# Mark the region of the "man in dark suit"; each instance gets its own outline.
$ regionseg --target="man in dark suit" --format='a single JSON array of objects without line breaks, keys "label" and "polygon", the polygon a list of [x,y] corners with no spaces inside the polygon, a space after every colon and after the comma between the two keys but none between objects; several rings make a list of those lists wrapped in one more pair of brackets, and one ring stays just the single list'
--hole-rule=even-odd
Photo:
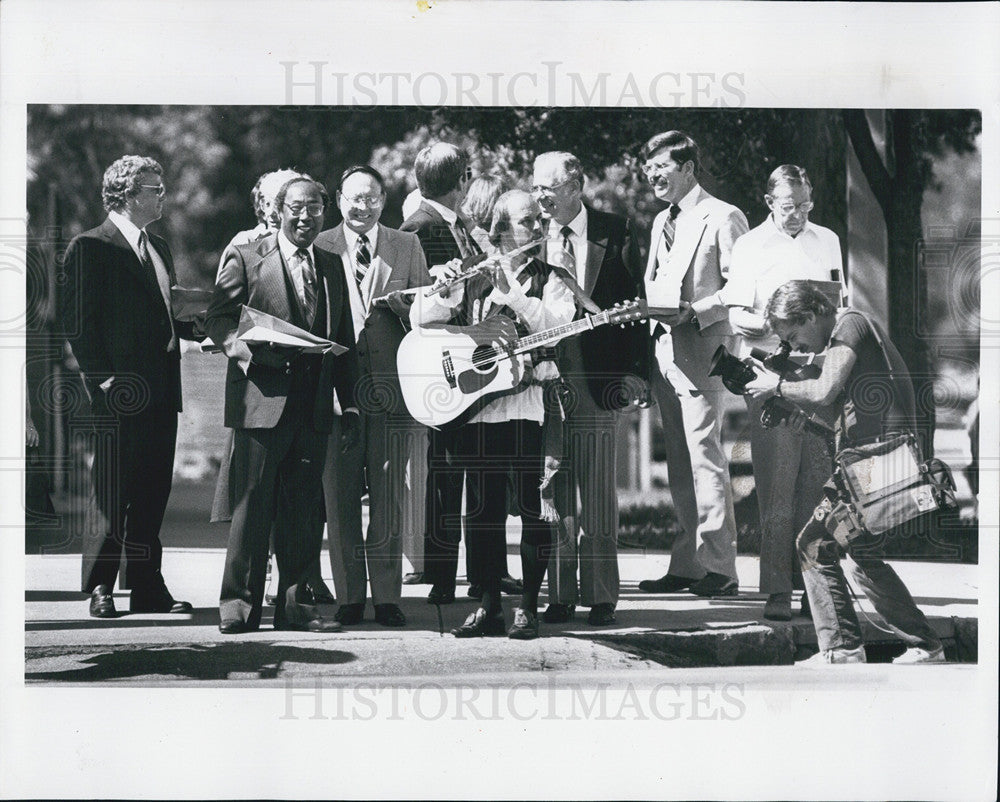
[{"label": "man in dark suit", "polygon": [[[344,222],[316,238],[316,246],[338,255],[345,278],[361,375],[357,393],[361,416],[361,436],[357,445],[343,454],[339,450],[340,416],[335,416],[323,479],[330,556],[336,595],[341,603],[335,618],[345,626],[362,622],[366,603],[366,584],[370,581],[376,622],[385,626],[404,626],[407,620],[399,607],[402,582],[402,529],[408,492],[425,493],[424,487],[406,489],[406,471],[409,458],[426,460],[425,430],[410,417],[403,406],[395,356],[408,324],[410,304],[399,292],[431,283],[418,236],[391,229],[378,222],[386,199],[382,176],[370,166],[358,165],[345,170],[336,197]],[[369,527],[363,539],[361,502],[366,467],[370,502]],[[425,446],[419,454],[417,444]]]},{"label": "man in dark suit", "polygon": [[[615,428],[620,411],[644,393],[650,355],[647,334],[642,326],[626,328],[603,327],[560,343],[559,370],[568,387],[565,399],[566,424],[564,464],[568,466],[568,478],[557,491],[556,506],[562,518],[549,567],[549,606],[542,618],[556,624],[573,618],[577,601],[591,608],[587,621],[593,625],[614,624],[619,590],[617,555],[618,511],[616,477],[617,442]],[[552,152],[540,154],[534,161],[533,194],[548,218],[546,261],[564,267],[596,307],[606,308],[616,303],[644,296],[642,272],[635,235],[628,219],[590,208],[582,203],[584,179],[580,162],[570,153]],[[581,575],[578,595],[577,564]],[[577,491],[580,504],[577,518]]]},{"label": "man in dark suit", "polygon": [[[273,520],[279,580],[274,628],[324,632],[339,630],[339,623],[321,618],[307,584],[308,567],[321,551],[321,477],[333,415],[334,387],[344,412],[343,433],[347,447],[358,435],[358,412],[352,403],[358,368],[346,286],[338,258],[312,244],[321,230],[328,197],[321,183],[302,177],[289,180],[274,199],[282,225],[276,234],[232,250],[218,274],[205,325],[210,337],[229,357],[226,387],[225,426],[235,429],[231,473],[234,508],[220,598],[220,630],[227,635],[256,630],[260,623],[269,532]],[[271,344],[247,345],[236,336],[243,305],[275,316],[349,348],[341,356],[306,354]]]},{"label": "man in dark suit", "polygon": [[[414,170],[422,200],[419,207],[401,226],[402,231],[416,233],[431,271],[454,259],[461,259],[476,255],[480,251],[456,212],[465,183],[469,179],[467,154],[449,143],[438,143],[420,150],[415,161]],[[461,508],[464,471],[458,461],[457,427],[446,431],[431,430],[429,439],[424,568],[424,579],[433,585],[427,602],[440,604],[454,602],[459,546],[461,538]]]},{"label": "man in dark suit", "polygon": [[176,282],[171,254],[165,239],[146,232],[145,227],[161,217],[165,192],[161,166],[151,158],[124,155],[105,171],[101,195],[109,217],[101,226],[81,234],[70,243],[63,260],[67,279],[60,303],[68,340],[82,371],[91,402],[97,436],[93,472],[97,503],[102,518],[100,531],[87,531],[83,544],[82,591],[91,593],[90,616],[115,617],[112,589],[118,576],[122,589],[130,589],[130,611],[188,613],[192,605],[172,599],[161,574],[162,549],[159,532],[170,491],[181,391],[179,338],[193,339],[192,324],[173,319],[169,288]]}]

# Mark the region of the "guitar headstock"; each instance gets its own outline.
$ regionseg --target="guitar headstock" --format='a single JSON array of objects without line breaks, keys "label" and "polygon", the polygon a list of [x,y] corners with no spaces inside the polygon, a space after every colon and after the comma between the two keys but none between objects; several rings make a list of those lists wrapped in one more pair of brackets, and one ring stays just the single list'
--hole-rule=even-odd
[{"label": "guitar headstock", "polygon": [[643,319],[647,315],[645,302],[638,298],[631,301],[617,303],[605,311],[608,317],[607,322],[611,325],[622,325],[633,324]]}]

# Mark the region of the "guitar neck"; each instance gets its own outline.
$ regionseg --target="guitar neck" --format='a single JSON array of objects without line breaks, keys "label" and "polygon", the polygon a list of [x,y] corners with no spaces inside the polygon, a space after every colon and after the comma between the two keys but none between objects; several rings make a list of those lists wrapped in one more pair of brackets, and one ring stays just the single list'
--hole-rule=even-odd
[{"label": "guitar neck", "polygon": [[608,324],[611,310],[606,310],[599,313],[593,314],[566,324],[520,338],[514,344],[513,353],[518,354],[553,344],[567,337]]}]

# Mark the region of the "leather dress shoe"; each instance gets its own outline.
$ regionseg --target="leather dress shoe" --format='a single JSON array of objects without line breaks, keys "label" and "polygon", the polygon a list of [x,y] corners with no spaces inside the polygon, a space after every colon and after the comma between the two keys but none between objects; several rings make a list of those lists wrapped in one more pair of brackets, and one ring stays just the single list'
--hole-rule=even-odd
[{"label": "leather dress shoe", "polygon": [[503,594],[510,595],[521,595],[523,592],[523,584],[522,580],[513,578],[508,574],[501,579],[501,590]]},{"label": "leather dress shoe", "polygon": [[374,606],[375,614],[375,622],[383,626],[392,627],[400,627],[405,626],[407,622],[404,614],[396,604],[389,603],[385,604],[378,604]]},{"label": "leather dress shoe", "polygon": [[402,585],[411,585],[426,584],[424,578],[423,572],[412,572],[404,575],[402,579]]},{"label": "leather dress shoe", "polygon": [[777,621],[790,621],[792,617],[791,602],[792,593],[788,592],[775,593],[770,594],[764,606],[763,616],[766,620]]},{"label": "leather dress shoe", "polygon": [[554,603],[549,604],[542,617],[546,623],[564,623],[574,618],[575,614],[575,605]]},{"label": "leather dress shoe", "polygon": [[604,626],[617,623],[615,615],[615,610],[613,605],[609,603],[600,603],[592,606],[588,615],[588,624],[596,626]]},{"label": "leather dress shoe", "polygon": [[323,618],[318,613],[314,616],[305,615],[294,620],[286,619],[276,619],[273,626],[276,631],[296,631],[320,633],[330,633],[342,631],[342,626],[338,621]]},{"label": "leather dress shoe", "polygon": [[175,600],[165,586],[151,593],[142,591],[133,590],[130,597],[130,613],[169,613],[184,614],[193,612],[193,607],[189,602]]},{"label": "leather dress shoe", "polygon": [[504,620],[502,612],[498,615],[488,615],[483,608],[478,608],[475,612],[471,613],[462,625],[450,631],[457,638],[465,638],[491,636],[502,636],[506,634]]},{"label": "leather dress shoe", "polygon": [[689,589],[699,580],[669,573],[658,579],[640,581],[638,585],[638,590],[649,593],[674,593]]},{"label": "leather dress shoe", "polygon": [[324,582],[318,586],[309,585],[311,591],[316,602],[326,604],[336,604],[336,599]]},{"label": "leather dress shoe", "polygon": [[91,595],[89,606],[89,616],[99,618],[110,618],[117,617],[117,611],[114,604],[111,586],[102,584],[95,587]]},{"label": "leather dress shoe", "polygon": [[483,589],[481,585],[477,584],[470,584],[467,594],[469,598],[477,600],[481,600],[483,596]]},{"label": "leather dress shoe", "polygon": [[525,640],[538,638],[539,634],[539,626],[537,614],[530,611],[519,608],[515,610],[514,621],[507,634],[509,639],[521,639]]},{"label": "leather dress shoe", "polygon": [[257,631],[259,627],[250,625],[241,619],[228,619],[220,622],[219,627],[219,633],[231,635],[240,634]]},{"label": "leather dress shoe", "polygon": [[722,597],[733,597],[739,595],[739,586],[736,580],[722,574],[708,572],[705,577],[691,586],[691,592],[699,596],[715,598]]},{"label": "leather dress shoe", "polygon": [[359,624],[363,621],[364,617],[365,603],[342,604],[334,615],[334,619],[341,624],[347,626]]},{"label": "leather dress shoe", "polygon": [[428,595],[427,599],[427,603],[431,604],[442,605],[454,603],[455,599],[455,592],[454,588],[449,589],[445,589],[434,586]]}]

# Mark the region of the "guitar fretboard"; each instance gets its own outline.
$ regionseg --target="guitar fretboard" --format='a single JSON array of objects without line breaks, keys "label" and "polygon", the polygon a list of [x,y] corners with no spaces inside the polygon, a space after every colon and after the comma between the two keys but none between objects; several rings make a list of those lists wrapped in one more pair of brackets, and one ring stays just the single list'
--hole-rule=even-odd
[{"label": "guitar fretboard", "polygon": [[609,318],[610,310],[605,311],[591,315],[564,325],[526,336],[517,340],[513,348],[513,353],[521,353],[551,344],[582,331],[606,324]]}]

